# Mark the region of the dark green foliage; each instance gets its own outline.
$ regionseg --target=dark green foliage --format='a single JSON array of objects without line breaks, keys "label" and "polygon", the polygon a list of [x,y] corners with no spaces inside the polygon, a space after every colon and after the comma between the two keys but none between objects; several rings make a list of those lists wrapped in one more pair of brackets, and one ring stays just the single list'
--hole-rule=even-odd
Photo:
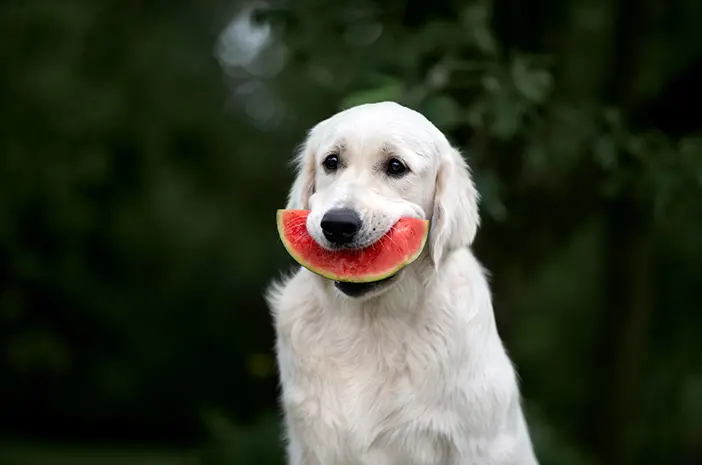
[{"label": "dark green foliage", "polygon": [[[491,272],[499,328],[522,376],[526,408],[543,465],[687,464],[702,461],[702,393],[700,285],[702,281],[702,94],[699,89],[702,62],[702,3],[695,1],[576,0],[528,2],[509,0],[436,1],[302,0],[253,5],[219,0],[167,2],[162,1],[10,0],[0,3],[0,438],[12,445],[0,448],[2,464],[76,463],[93,453],[105,463],[280,464],[282,455],[270,319],[261,294],[269,280],[291,264],[276,236],[274,214],[283,205],[292,176],[288,160],[310,126],[340,109],[363,102],[393,99],[424,112],[465,151],[480,189],[483,224],[474,249]],[[134,443],[152,443],[189,453],[116,453]],[[261,41],[258,53],[244,46]]]}]

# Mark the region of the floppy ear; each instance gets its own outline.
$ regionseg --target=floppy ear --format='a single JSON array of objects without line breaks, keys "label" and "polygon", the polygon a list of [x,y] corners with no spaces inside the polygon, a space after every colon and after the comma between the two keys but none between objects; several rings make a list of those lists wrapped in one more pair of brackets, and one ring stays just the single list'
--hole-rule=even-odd
[{"label": "floppy ear", "polygon": [[299,148],[293,160],[296,173],[296,177],[289,193],[286,209],[309,209],[309,200],[314,191],[315,173],[314,149],[311,145],[311,135]]},{"label": "floppy ear", "polygon": [[438,267],[443,257],[450,251],[471,245],[474,239],[479,225],[478,194],[474,184],[467,164],[459,151],[450,147],[442,153],[436,181],[435,195],[429,242],[431,258],[434,266]]}]

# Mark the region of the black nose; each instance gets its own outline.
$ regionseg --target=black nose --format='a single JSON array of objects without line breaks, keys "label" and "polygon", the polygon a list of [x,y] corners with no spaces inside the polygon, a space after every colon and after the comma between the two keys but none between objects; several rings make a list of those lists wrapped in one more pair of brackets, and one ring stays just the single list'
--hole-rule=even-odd
[{"label": "black nose", "polygon": [[324,235],[328,241],[334,244],[341,245],[350,243],[356,234],[360,230],[362,223],[360,217],[354,210],[346,208],[329,210],[323,217],[321,221],[321,227]]}]

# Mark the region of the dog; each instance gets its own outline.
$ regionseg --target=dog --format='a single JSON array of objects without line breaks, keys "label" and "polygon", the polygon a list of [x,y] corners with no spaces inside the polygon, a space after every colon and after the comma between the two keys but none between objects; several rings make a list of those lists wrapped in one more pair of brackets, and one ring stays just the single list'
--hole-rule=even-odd
[{"label": "dog", "polygon": [[348,108],[315,125],[295,157],[297,175],[290,192],[286,209],[310,209],[306,226],[313,239],[326,249],[363,248],[378,240],[403,216],[431,220],[427,245],[417,260],[389,279],[367,284],[333,282],[302,268],[272,283],[266,294],[276,330],[276,348],[288,465],[538,465],[521,404],[517,376],[497,331],[486,273],[470,249],[479,225],[478,194],[465,160],[444,134],[420,113],[393,102],[381,102]]}]

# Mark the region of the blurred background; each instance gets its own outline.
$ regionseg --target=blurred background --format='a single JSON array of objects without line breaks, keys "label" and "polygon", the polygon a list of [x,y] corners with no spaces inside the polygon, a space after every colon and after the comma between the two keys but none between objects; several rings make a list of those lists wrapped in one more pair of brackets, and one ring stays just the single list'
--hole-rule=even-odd
[{"label": "blurred background", "polygon": [[482,226],[474,250],[491,273],[498,326],[522,379],[525,407],[542,465],[702,465],[702,3],[698,0],[309,0],[256,2],[232,0],[3,0],[0,11],[0,465],[282,465],[272,324],[261,294],[271,278],[291,266],[275,230],[274,211],[283,206],[292,175],[288,160],[309,127],[339,110],[363,102],[394,100],[421,111],[465,151],[481,193]]}]

